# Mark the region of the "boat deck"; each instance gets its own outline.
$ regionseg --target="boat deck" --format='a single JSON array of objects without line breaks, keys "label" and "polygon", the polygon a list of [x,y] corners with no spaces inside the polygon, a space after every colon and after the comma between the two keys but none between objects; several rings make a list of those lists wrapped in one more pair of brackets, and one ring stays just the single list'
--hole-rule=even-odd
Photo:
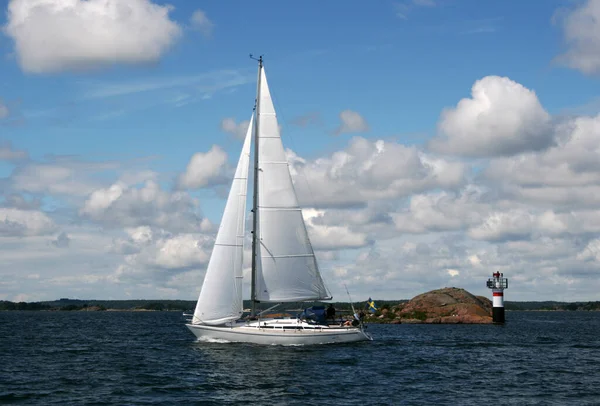
[{"label": "boat deck", "polygon": [[211,326],[200,324],[187,324],[188,328],[200,339],[209,338],[240,342],[248,342],[262,344],[324,344],[338,342],[349,342],[373,340],[361,327],[320,324],[312,323],[295,318],[282,318],[270,319],[266,318],[249,321],[240,321],[219,326]]}]

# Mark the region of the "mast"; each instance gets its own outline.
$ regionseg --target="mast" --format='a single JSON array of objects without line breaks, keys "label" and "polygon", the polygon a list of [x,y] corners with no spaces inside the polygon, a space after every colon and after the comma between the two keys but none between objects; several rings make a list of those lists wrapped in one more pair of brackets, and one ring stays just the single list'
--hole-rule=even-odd
[{"label": "mast", "polygon": [[[259,130],[260,126],[259,122],[260,112],[260,100],[261,78],[261,73],[263,65],[262,54],[258,59],[258,72],[257,91],[255,111],[254,142],[254,179],[253,204],[252,249],[251,276],[251,317],[254,317],[256,313],[256,263],[258,237],[257,235],[258,215],[258,185],[259,163]],[[251,56],[252,59],[256,59]]]}]

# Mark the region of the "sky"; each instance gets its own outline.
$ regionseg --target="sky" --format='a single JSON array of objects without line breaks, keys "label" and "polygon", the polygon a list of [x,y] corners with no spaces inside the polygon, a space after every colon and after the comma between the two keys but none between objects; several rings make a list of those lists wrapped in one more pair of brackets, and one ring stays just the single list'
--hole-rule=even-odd
[{"label": "sky", "polygon": [[600,301],[600,0],[567,0],[482,2],[475,0],[330,1],[285,2],[114,0],[0,0],[0,279],[0,300],[23,301],[53,300],[64,297],[84,299],[197,299],[255,98],[257,65],[248,54],[263,55],[292,176],[324,280],[336,301],[347,301],[346,285],[354,299],[408,299],[432,289],[455,286],[477,295],[492,296],[485,283],[494,271],[502,272],[509,280],[506,300]]}]

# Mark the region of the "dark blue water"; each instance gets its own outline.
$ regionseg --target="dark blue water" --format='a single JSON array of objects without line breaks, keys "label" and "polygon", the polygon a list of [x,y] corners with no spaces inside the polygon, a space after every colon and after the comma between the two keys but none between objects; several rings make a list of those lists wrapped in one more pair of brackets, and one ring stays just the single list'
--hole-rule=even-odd
[{"label": "dark blue water", "polygon": [[223,404],[314,405],[600,405],[600,312],[508,312],[506,326],[480,325],[369,325],[375,341],[367,343],[302,347],[268,347],[240,344],[198,343],[184,326],[181,313],[175,312],[0,312],[0,404],[53,405],[219,405]]}]

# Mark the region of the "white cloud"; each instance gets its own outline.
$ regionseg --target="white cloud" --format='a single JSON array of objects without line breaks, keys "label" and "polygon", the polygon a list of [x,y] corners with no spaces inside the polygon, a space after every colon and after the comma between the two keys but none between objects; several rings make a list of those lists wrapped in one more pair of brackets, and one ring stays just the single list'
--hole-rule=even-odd
[{"label": "white cloud", "polygon": [[364,117],[357,112],[350,110],[343,110],[339,115],[341,122],[340,126],[335,130],[335,134],[354,133],[366,132],[370,129]]},{"label": "white cloud", "polygon": [[498,241],[518,239],[528,239],[531,235],[535,219],[530,213],[516,210],[508,212],[499,212],[491,213],[483,223],[469,230],[469,235],[471,238],[491,241]]},{"label": "white cloud", "polygon": [[[109,230],[99,231],[97,227],[70,225],[62,231],[70,238],[68,247],[57,249],[55,245],[48,242],[48,236],[9,236],[0,234],[0,256],[4,259],[0,263],[0,300],[13,300],[26,294],[29,300],[50,300],[62,297],[68,297],[85,299],[100,298],[113,299],[140,298],[190,299],[195,298],[202,279],[202,270],[205,266],[212,245],[213,237],[200,234],[173,234],[162,229],[147,227],[127,229],[125,233],[121,230]],[[129,253],[118,252],[113,246],[125,240],[132,248]]]},{"label": "white cloud", "polygon": [[564,16],[561,22],[565,41],[567,45],[567,49],[565,53],[556,58],[559,62],[571,68],[576,69],[586,74],[600,74],[600,0],[589,0],[578,4],[578,6]]},{"label": "white cloud", "polygon": [[157,61],[180,36],[181,30],[177,23],[169,19],[169,13],[172,7],[157,5],[148,0],[12,0],[8,7],[8,20],[4,29],[6,34],[14,40],[17,57],[22,70],[32,73],[43,73],[77,69],[82,69],[119,63],[147,63]]},{"label": "white cloud", "polygon": [[447,273],[452,277],[455,277],[460,275],[460,271],[455,269],[447,269]]},{"label": "white cloud", "polygon": [[190,232],[200,230],[201,224],[201,219],[197,209],[197,204],[186,192],[177,192],[171,193],[163,191],[156,182],[149,180],[141,188],[131,187],[121,183],[117,183],[107,188],[98,189],[90,195],[78,213],[83,217],[107,227],[123,227],[154,226],[175,232]]},{"label": "white cloud", "polygon": [[402,232],[419,233],[447,231],[464,229],[467,225],[477,222],[481,216],[481,212],[485,209],[478,202],[480,195],[468,190],[460,194],[458,197],[453,194],[446,192],[442,192],[423,195],[415,195],[411,197],[409,207],[393,215],[394,222],[397,230]]},{"label": "white cloud", "polygon": [[[136,229],[131,229],[130,232],[129,242],[137,247],[136,252],[126,256],[126,265],[130,267],[144,268],[148,267],[168,270],[190,268],[196,266],[206,265],[208,261],[213,239],[199,234],[184,234],[172,235],[162,230],[153,230],[147,227],[143,227]],[[143,233],[144,238],[135,238],[138,232]]]},{"label": "white cloud", "polygon": [[583,261],[592,261],[600,263],[600,239],[592,239],[587,245],[581,252],[577,254],[577,259]]},{"label": "white cloud", "polygon": [[213,184],[217,184],[225,182],[226,178],[225,173],[227,161],[227,155],[220,147],[213,145],[209,151],[205,153],[197,153],[193,155],[188,164],[185,172],[180,175],[177,181],[177,187],[180,189],[198,189]]},{"label": "white cloud", "polygon": [[[112,283],[129,283],[133,281],[141,282],[150,280],[162,287],[169,285],[173,279],[178,279],[182,273],[194,270],[196,278],[200,281],[202,275],[201,271],[205,268],[208,262],[214,241],[213,237],[196,233],[171,234],[163,229],[158,229],[145,226],[127,229],[128,237],[115,239],[109,248],[110,251],[124,254],[123,260],[116,268],[114,272],[107,277]],[[176,290],[170,294],[177,294]]]},{"label": "white cloud", "polygon": [[478,267],[481,266],[481,260],[476,254],[469,256],[468,259],[469,263],[474,267]]},{"label": "white cloud", "polygon": [[[474,239],[498,242],[535,239],[564,237],[577,238],[588,238],[587,236],[600,232],[599,210],[584,210],[563,212],[556,210],[543,210],[530,206],[524,206],[524,208],[504,208],[504,211],[490,209],[489,213],[483,221],[472,225],[467,234]],[[500,208],[501,204],[496,206]]]},{"label": "white cloud", "polygon": [[87,214],[96,214],[104,212],[108,208],[123,194],[124,186],[125,185],[115,184],[106,189],[102,189],[94,191],[87,200],[83,209],[83,212]]},{"label": "white cloud", "polygon": [[192,28],[199,31],[206,37],[210,37],[212,33],[214,27],[214,23],[207,17],[205,12],[199,9],[194,11],[190,19],[190,21]]},{"label": "white cloud", "polygon": [[492,186],[511,198],[533,203],[541,207],[554,207],[558,205],[573,209],[600,206],[600,115],[593,117],[578,117],[559,124],[555,131],[558,135],[556,145],[544,151],[526,153],[512,157],[493,159],[483,173],[485,177],[493,182]]},{"label": "white cloud", "polygon": [[56,230],[56,225],[53,220],[49,218],[46,214],[40,211],[21,210],[14,208],[0,208],[0,236],[33,236],[44,235],[52,233]]},{"label": "white cloud", "polygon": [[325,212],[321,210],[305,209],[303,215],[313,247],[318,250],[333,250],[364,247],[370,243],[365,233],[352,231],[348,226],[342,224],[334,225],[320,224],[318,220],[324,216]]},{"label": "white cloud", "polygon": [[212,247],[208,244],[204,245],[206,238],[199,240],[199,237],[189,234],[185,234],[166,239],[157,240],[156,249],[150,250],[150,256],[146,257],[137,257],[136,260],[140,260],[140,258],[156,266],[167,269],[174,269],[189,268],[194,266],[207,265],[209,258],[209,252]]},{"label": "white cloud", "polygon": [[315,207],[331,206],[342,207],[365,205],[367,201],[398,198],[436,188],[454,188],[460,186],[464,180],[465,166],[460,163],[437,159],[421,153],[417,148],[380,140],[372,141],[359,137],[354,137],[345,150],[334,152],[330,157],[318,158],[313,161],[307,161],[288,150],[288,158],[296,190],[304,204]]},{"label": "white cloud", "polygon": [[234,137],[240,140],[244,139],[247,133],[248,128],[250,121],[248,120],[242,121],[237,124],[234,118],[226,118],[221,121],[221,130],[227,133],[234,135]]},{"label": "white cloud", "polygon": [[475,82],[472,88],[472,98],[461,99],[456,107],[443,110],[438,127],[438,134],[430,143],[430,149],[442,153],[477,157],[511,155],[526,151],[535,151],[544,149],[551,145],[554,140],[549,114],[542,107],[534,92],[505,77],[488,76]]}]

